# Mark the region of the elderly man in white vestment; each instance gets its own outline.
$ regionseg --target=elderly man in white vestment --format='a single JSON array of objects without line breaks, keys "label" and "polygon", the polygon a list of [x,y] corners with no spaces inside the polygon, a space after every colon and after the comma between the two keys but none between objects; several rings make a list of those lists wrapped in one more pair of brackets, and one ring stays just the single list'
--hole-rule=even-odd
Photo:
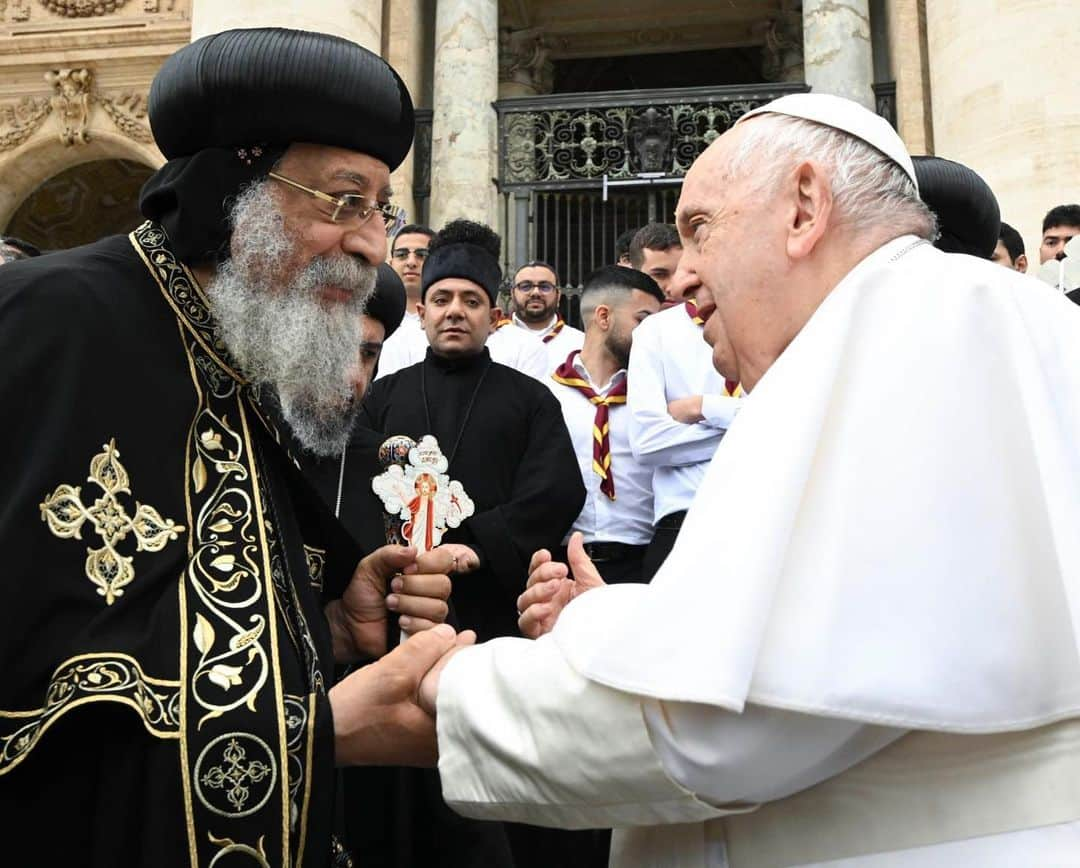
[{"label": "elderly man in white vestment", "polygon": [[523,630],[540,639],[503,639],[462,650],[427,676],[420,699],[437,712],[440,766],[446,802],[467,816],[573,827],[614,826],[613,866],[873,866],[1080,866],[1080,310],[1032,278],[931,246],[935,220],[919,198],[911,160],[891,127],[864,109],[833,96],[787,96],[746,116],[707,150],[687,175],[677,210],[684,264],[716,306],[705,328],[724,376],[740,381],[750,395],[717,452],[672,552],[651,585],[604,585],[578,548],[570,554],[573,576],[539,552],[521,605]]}]

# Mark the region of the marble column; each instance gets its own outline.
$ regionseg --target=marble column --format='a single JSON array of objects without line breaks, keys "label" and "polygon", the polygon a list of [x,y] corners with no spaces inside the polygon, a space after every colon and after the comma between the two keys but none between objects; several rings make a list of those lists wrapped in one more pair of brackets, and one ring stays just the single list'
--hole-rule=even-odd
[{"label": "marble column", "polygon": [[381,53],[382,21],[382,0],[192,0],[192,39],[229,29],[274,26],[317,31],[337,35],[351,40],[376,53]]},{"label": "marble column", "polygon": [[814,92],[836,94],[856,101],[872,110],[876,107],[872,88],[873,70],[868,0],[803,0],[803,47],[805,80]]},{"label": "marble column", "polygon": [[[385,58],[403,79],[415,106],[419,108],[431,103],[424,80],[424,59],[425,37],[424,0],[396,0],[387,7],[387,18],[383,21],[388,37]],[[394,190],[394,202],[406,208],[410,222],[417,222],[417,210],[414,192],[415,143],[402,165],[391,175],[391,184]]]},{"label": "marble column", "polygon": [[891,0],[886,5],[887,26],[890,63],[890,77],[896,84],[897,130],[911,154],[934,154],[934,148],[925,13],[923,0]]},{"label": "marble column", "polygon": [[492,179],[496,174],[496,116],[492,104],[498,96],[498,0],[438,0],[436,16],[433,102],[431,227],[438,229],[448,220],[464,217],[496,226],[496,192]]},{"label": "marble column", "polygon": [[966,164],[984,178],[997,195],[1003,219],[1022,233],[1029,262],[1037,267],[1042,218],[1051,207],[1080,200],[1080,93],[1070,61],[1076,54],[1075,0],[1030,0],[1024,3],[1001,3],[990,0],[935,0],[925,3],[935,154]]}]

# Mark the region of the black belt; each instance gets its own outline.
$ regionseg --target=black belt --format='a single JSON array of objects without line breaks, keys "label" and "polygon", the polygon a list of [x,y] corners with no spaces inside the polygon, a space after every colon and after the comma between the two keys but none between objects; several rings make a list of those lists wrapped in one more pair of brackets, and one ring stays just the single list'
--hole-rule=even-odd
[{"label": "black belt", "polygon": [[656,529],[675,530],[680,530],[687,513],[686,509],[663,516],[656,524]]},{"label": "black belt", "polygon": [[634,545],[617,542],[610,542],[598,541],[584,543],[584,549],[587,555],[595,562],[600,563],[639,557],[643,557],[645,550],[649,547],[645,545]]}]

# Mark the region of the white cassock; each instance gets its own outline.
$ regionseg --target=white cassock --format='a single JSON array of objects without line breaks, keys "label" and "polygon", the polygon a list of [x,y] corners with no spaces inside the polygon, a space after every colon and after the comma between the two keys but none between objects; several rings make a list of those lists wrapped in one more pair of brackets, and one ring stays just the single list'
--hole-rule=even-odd
[{"label": "white cassock", "polygon": [[754,389],[719,447],[670,557],[650,585],[618,585],[587,592],[565,609],[553,634],[539,640],[501,639],[458,653],[443,673],[438,702],[440,768],[446,802],[467,816],[571,827],[614,827],[613,866],[806,867],[1080,866],[1080,309],[1037,281],[985,261],[943,253],[908,235],[882,246],[845,276]]}]

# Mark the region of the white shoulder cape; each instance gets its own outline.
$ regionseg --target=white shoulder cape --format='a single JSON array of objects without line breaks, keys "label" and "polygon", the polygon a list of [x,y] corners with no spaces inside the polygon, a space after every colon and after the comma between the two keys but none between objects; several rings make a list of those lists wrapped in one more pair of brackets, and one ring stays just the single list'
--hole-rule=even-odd
[{"label": "white shoulder cape", "polygon": [[719,448],[668,560],[648,588],[603,588],[584,595],[566,609],[553,635],[574,668],[593,681],[656,699],[695,702],[741,711],[745,702],[908,728],[979,732],[1027,728],[1080,712],[1080,308],[1037,281],[985,261],[945,254],[909,236],[894,240],[865,259],[842,280],[750,395]]}]

